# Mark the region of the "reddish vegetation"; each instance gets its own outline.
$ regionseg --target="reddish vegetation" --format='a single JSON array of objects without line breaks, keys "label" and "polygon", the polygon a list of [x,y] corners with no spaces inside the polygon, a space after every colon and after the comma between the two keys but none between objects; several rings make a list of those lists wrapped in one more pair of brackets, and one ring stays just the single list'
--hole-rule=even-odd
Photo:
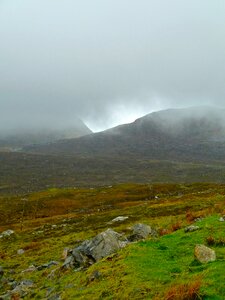
[{"label": "reddish vegetation", "polygon": [[171,231],[169,229],[161,228],[158,230],[159,235],[161,236],[171,233]]},{"label": "reddish vegetation", "polygon": [[166,293],[164,297],[164,300],[197,300],[202,299],[200,291],[201,286],[201,282],[202,282],[200,278],[198,278],[193,282],[191,282],[177,285],[173,285]]},{"label": "reddish vegetation", "polygon": [[182,228],[182,224],[179,222],[177,222],[171,225],[171,231],[173,232],[178,230]]},{"label": "reddish vegetation", "polygon": [[41,246],[42,246],[40,242],[32,242],[28,244],[23,247],[24,250],[37,250],[41,248]]}]

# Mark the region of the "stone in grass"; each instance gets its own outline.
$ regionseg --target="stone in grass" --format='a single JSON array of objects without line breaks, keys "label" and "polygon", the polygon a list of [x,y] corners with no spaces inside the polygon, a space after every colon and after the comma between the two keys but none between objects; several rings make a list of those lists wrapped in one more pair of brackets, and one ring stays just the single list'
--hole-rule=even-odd
[{"label": "stone in grass", "polygon": [[195,257],[199,262],[204,263],[212,262],[216,260],[216,256],[215,251],[210,248],[205,246],[206,245],[199,244],[195,246],[195,248],[194,253]]},{"label": "stone in grass", "polygon": [[86,240],[72,251],[72,256],[68,256],[63,264],[63,268],[77,267],[76,268],[89,266],[107,256],[111,255],[115,253],[119,250],[127,245],[128,241],[125,236],[116,232],[111,229],[107,229],[107,230],[99,234],[90,240]]},{"label": "stone in grass", "polygon": [[[76,259],[77,257],[76,253],[80,251],[81,249],[81,254],[85,254],[87,257],[91,257],[95,260],[93,261],[98,261],[103,258],[116,252],[120,249],[124,247],[128,242],[126,238],[123,235],[116,232],[110,229],[107,229],[106,231],[99,234],[95,237],[89,241],[88,240],[84,242],[81,246],[73,250],[73,255]],[[75,250],[79,249],[78,251]]]},{"label": "stone in grass", "polygon": [[32,281],[28,279],[25,279],[20,282],[16,282],[16,281],[11,284],[13,288],[12,290],[8,291],[8,293],[4,295],[1,295],[0,298],[1,299],[7,300],[12,299],[20,299],[26,297],[31,290],[34,284],[33,281]]},{"label": "stone in grass", "polygon": [[37,271],[37,269],[34,265],[30,265],[27,269],[23,270],[21,273],[31,273],[32,272]]},{"label": "stone in grass", "polygon": [[47,263],[37,267],[36,269],[39,271],[44,270],[42,269],[52,268],[50,267],[55,266],[59,264],[59,262],[55,261],[51,261]]},{"label": "stone in grass", "polygon": [[129,218],[130,217],[124,216],[119,216],[115,218],[109,223],[122,222]]},{"label": "stone in grass", "polygon": [[132,241],[137,241],[145,239],[150,235],[153,234],[154,236],[154,232],[150,226],[144,224],[138,223],[140,224],[135,224],[132,228],[133,232],[132,233],[128,238],[128,240],[134,242]]},{"label": "stone in grass", "polygon": [[102,276],[101,272],[100,272],[97,270],[96,270],[90,275],[89,280],[89,282],[93,282],[92,281],[100,279]]},{"label": "stone in grass", "polygon": [[224,222],[225,221],[224,217],[220,217],[219,220],[220,222]]},{"label": "stone in grass", "polygon": [[196,231],[200,229],[199,226],[191,225],[189,226],[184,229],[185,233],[192,232]]},{"label": "stone in grass", "polygon": [[17,252],[18,255],[21,255],[25,253],[26,252],[22,249],[18,249]]},{"label": "stone in grass", "polygon": [[7,230],[3,232],[0,234],[0,238],[10,238],[11,236],[15,236],[15,232],[13,230],[9,229],[10,230]]}]

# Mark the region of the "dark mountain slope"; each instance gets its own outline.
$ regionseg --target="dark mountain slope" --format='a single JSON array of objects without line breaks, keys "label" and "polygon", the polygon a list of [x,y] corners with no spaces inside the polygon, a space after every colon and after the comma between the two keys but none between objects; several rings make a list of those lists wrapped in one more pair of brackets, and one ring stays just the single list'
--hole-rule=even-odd
[{"label": "dark mountain slope", "polygon": [[31,146],[24,148],[24,152],[14,152],[8,153],[0,152],[0,194],[11,193],[16,193],[20,194],[52,187],[92,186],[99,186],[125,182],[198,182],[225,182],[225,157],[224,110],[205,108],[170,110],[153,113],[137,120],[133,124],[122,125],[106,131],[74,139],[60,141],[44,145]]},{"label": "dark mountain slope", "polygon": [[130,124],[123,125],[101,132],[75,139],[57,141],[57,142],[46,145],[36,145],[23,148],[25,152],[55,154],[63,154],[80,156],[85,157],[85,156],[110,157],[130,156],[131,157],[151,159],[186,160],[223,160],[225,155],[225,123],[223,119],[225,111],[216,108],[204,107],[196,107],[198,108],[177,109],[173,109],[152,113],[141,118]]}]

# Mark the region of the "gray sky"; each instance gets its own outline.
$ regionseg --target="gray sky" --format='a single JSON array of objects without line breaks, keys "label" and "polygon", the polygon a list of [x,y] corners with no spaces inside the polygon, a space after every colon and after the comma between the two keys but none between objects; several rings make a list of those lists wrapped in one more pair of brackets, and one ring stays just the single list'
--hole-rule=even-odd
[{"label": "gray sky", "polygon": [[72,125],[74,116],[81,117],[94,131],[130,121],[149,112],[170,107],[182,107],[194,105],[209,104],[225,106],[225,0],[219,0],[20,0],[0,0],[0,128],[10,128],[26,126],[38,126],[60,124]]}]

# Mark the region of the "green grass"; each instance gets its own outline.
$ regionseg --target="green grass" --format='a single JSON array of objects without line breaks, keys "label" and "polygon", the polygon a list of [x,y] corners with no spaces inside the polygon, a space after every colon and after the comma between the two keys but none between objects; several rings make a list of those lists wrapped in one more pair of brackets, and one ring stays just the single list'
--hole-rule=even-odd
[{"label": "green grass", "polygon": [[225,247],[216,247],[217,261],[213,263],[202,265],[195,262],[193,254],[195,244],[206,244],[206,239],[211,233],[212,228],[216,235],[223,237],[225,233],[225,225],[218,221],[218,216],[212,216],[198,223],[200,230],[192,233],[184,233],[183,229],[162,237],[156,241],[149,241],[141,242],[133,247],[132,251],[125,261],[126,264],[132,267],[135,271],[141,283],[146,285],[154,291],[151,296],[155,295],[155,287],[158,286],[158,291],[163,291],[165,287],[173,283],[187,282],[195,279],[196,275],[200,275],[202,278],[202,295],[220,295],[220,300],[224,294],[225,296],[225,285],[222,284],[224,276],[225,258]]},{"label": "green grass", "polygon": [[[12,228],[16,230],[16,236],[11,239],[0,240],[0,265],[5,269],[5,278],[11,278],[17,281],[24,279],[31,279],[35,285],[24,299],[45,299],[59,293],[63,299],[167,299],[168,295],[175,292],[184,293],[200,286],[199,295],[204,299],[224,299],[225,291],[224,279],[225,259],[225,245],[219,242],[225,238],[225,222],[219,222],[219,216],[225,213],[225,186],[212,184],[192,184],[188,185],[168,184],[144,185],[126,184],[117,186],[92,189],[52,189],[27,195],[22,232],[20,220],[22,211],[24,207],[18,204],[20,197],[2,196],[0,200],[0,214],[6,218],[1,220],[1,230]],[[86,271],[64,270],[59,268],[62,264],[61,255],[65,247],[73,248],[85,240],[110,227],[119,232],[131,233],[129,228],[138,221],[151,225],[164,235],[157,238],[131,244],[117,253],[95,264]],[[195,245],[201,243],[207,245],[207,241],[213,241],[212,247],[216,252],[217,258],[215,262],[204,265],[195,262],[193,253]],[[40,271],[30,273],[22,272],[32,265],[41,265],[53,260],[59,261],[59,265]],[[199,216],[205,217],[197,223],[201,230],[190,233],[185,233],[183,228]],[[118,215],[130,216],[125,222],[108,225],[108,222]],[[11,287],[6,283],[2,282],[0,289],[0,295],[5,293]],[[92,275],[97,269],[101,274],[100,278],[94,280]],[[22,255],[18,255],[17,250],[22,248],[26,252]],[[52,228],[53,223],[57,228]]]}]

